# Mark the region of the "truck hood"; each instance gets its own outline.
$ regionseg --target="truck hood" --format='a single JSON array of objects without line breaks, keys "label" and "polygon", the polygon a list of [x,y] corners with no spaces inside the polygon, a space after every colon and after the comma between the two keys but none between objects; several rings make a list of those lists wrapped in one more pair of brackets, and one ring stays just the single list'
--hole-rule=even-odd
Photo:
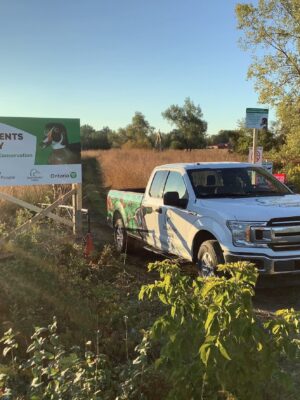
[{"label": "truck hood", "polygon": [[298,216],[300,217],[300,195],[293,194],[293,195],[278,196],[235,198],[198,199],[196,203],[196,212],[203,215],[203,208],[212,213],[212,218],[216,213],[223,218],[228,219],[246,221],[268,221],[273,218],[282,218]]}]

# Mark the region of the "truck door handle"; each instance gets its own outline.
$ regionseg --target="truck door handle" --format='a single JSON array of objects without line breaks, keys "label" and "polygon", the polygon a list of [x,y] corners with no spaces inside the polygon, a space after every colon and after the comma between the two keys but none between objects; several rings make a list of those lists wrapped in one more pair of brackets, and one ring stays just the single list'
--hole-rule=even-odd
[{"label": "truck door handle", "polygon": [[160,214],[162,214],[162,208],[160,207],[154,210],[154,211]]}]

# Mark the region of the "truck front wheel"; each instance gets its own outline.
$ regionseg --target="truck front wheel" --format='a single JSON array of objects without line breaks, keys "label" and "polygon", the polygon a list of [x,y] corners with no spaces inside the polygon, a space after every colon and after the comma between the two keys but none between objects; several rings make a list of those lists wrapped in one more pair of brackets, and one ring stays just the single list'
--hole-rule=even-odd
[{"label": "truck front wheel", "polygon": [[218,264],[224,264],[224,259],[223,254],[220,246],[217,240],[207,240],[201,244],[200,248],[199,248],[197,265],[199,269],[199,275],[203,277],[216,276],[216,268]]}]

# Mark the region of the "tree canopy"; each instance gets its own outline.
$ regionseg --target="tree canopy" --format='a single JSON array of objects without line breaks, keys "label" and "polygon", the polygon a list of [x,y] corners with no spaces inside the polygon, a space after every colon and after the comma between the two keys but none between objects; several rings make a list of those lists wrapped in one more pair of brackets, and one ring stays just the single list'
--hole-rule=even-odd
[{"label": "tree canopy", "polygon": [[239,4],[235,7],[238,21],[238,27],[243,33],[242,42],[246,50],[252,50],[253,62],[248,69],[248,77],[255,80],[255,87],[259,95],[259,100],[263,103],[268,103],[276,107],[278,120],[277,127],[278,140],[283,144],[277,156],[281,157],[285,164],[291,161],[297,160],[300,149],[300,33],[300,0],[259,0],[256,6],[251,3],[245,4]]},{"label": "tree canopy", "polygon": [[253,78],[262,103],[266,103],[276,105],[280,102],[288,99],[293,102],[299,98],[300,92],[300,0],[259,0],[256,7],[252,3],[242,4],[237,4],[236,9],[236,13],[238,21],[238,27],[243,33],[242,43],[246,49],[253,51],[253,62],[250,66],[248,72],[248,77]]},{"label": "tree canopy", "polygon": [[[172,105],[166,110],[162,114],[162,116],[177,128],[173,133],[175,132],[177,138],[173,140],[177,142],[176,146],[178,146],[178,143],[182,143],[183,148],[191,149],[194,148],[203,148],[206,144],[205,140],[205,136],[207,129],[207,123],[203,119],[203,114],[201,109],[199,105],[196,106],[191,100],[190,98],[186,98],[183,106],[176,105]],[[171,144],[172,147],[172,141]]]},{"label": "tree canopy", "polygon": [[121,128],[117,131],[120,138],[120,142],[121,146],[129,148],[150,148],[151,144],[149,136],[150,136],[154,129],[149,123],[141,112],[136,112],[132,118],[132,122],[124,128]]}]

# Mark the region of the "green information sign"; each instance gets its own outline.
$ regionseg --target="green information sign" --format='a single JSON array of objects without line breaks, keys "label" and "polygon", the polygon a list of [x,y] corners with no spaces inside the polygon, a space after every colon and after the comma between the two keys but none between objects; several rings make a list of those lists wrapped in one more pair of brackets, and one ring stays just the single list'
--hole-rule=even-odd
[{"label": "green information sign", "polygon": [[80,119],[43,118],[38,118],[0,117],[0,186],[75,183],[81,183],[81,160],[80,137]]},{"label": "green information sign", "polygon": [[246,128],[259,129],[267,129],[268,125],[268,109],[254,108],[247,108],[246,111]]}]

